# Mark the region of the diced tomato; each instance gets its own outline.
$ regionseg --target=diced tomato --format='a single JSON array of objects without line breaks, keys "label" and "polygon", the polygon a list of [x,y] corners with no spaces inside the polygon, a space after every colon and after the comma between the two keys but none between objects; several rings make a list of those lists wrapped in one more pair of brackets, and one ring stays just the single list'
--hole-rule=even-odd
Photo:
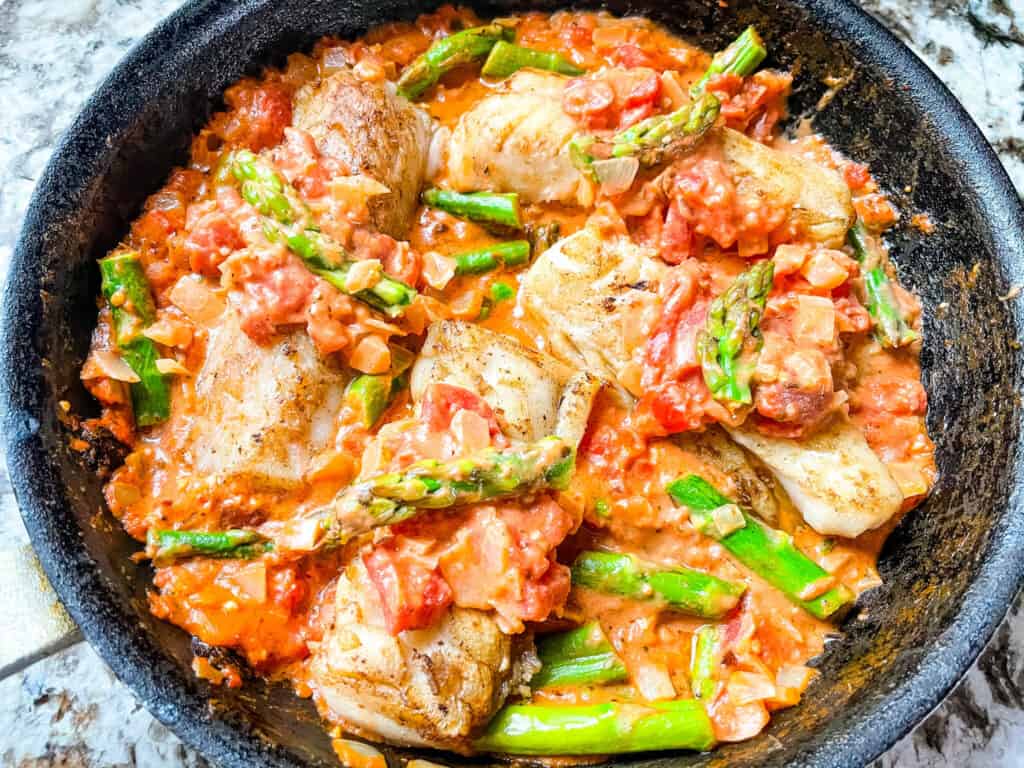
[{"label": "diced tomato", "polygon": [[645,67],[654,68],[656,63],[649,54],[639,46],[633,43],[627,43],[618,46],[611,55],[613,63],[629,68]]},{"label": "diced tomato", "polygon": [[771,70],[762,70],[745,79],[733,74],[716,75],[708,84],[708,91],[716,95],[721,101],[721,114],[729,127],[749,134],[758,141],[769,141],[776,125],[786,112],[786,103],[792,80],[792,75]]},{"label": "diced tomato", "polygon": [[417,629],[429,626],[436,622],[453,599],[452,591],[437,568],[427,568],[410,558],[401,555],[393,537],[378,544],[370,552],[363,555],[363,561],[371,580],[379,594],[388,630],[393,636],[407,629]]},{"label": "diced tomato", "polygon": [[708,405],[713,401],[699,371],[687,375],[679,381],[668,381],[643,396],[638,406],[639,411],[649,410],[663,429],[665,434],[674,434],[698,429],[713,419],[708,416]]},{"label": "diced tomato", "polygon": [[294,566],[286,566],[271,573],[269,581],[269,592],[271,601],[293,614],[297,611],[307,596],[307,589],[304,582],[299,579]]},{"label": "diced tomato", "polygon": [[856,191],[867,185],[871,178],[870,172],[866,166],[860,163],[850,162],[845,167],[843,171],[844,179],[851,190]]},{"label": "diced tomato", "polygon": [[562,104],[565,113],[575,117],[587,117],[600,113],[611,107],[615,99],[615,93],[611,86],[602,80],[598,80],[587,78],[579,78],[570,82],[566,87],[563,93]]},{"label": "diced tomato", "polygon": [[292,102],[290,93],[280,83],[270,82],[259,84],[246,80],[229,89],[224,96],[233,112],[228,118],[223,137],[230,143],[243,145],[255,151],[274,146],[282,141],[285,127],[292,122]]},{"label": "diced tomato", "polygon": [[664,225],[661,229],[659,241],[659,256],[668,264],[677,265],[693,255],[695,246],[695,236],[687,217],[685,210],[685,204],[677,198],[671,202],[664,220]]},{"label": "diced tomato", "polygon": [[460,410],[468,410],[476,413],[487,420],[492,439],[502,434],[493,410],[481,397],[467,389],[446,383],[435,383],[430,386],[424,398],[422,408],[422,416],[432,431],[441,432],[449,429],[453,416]]},{"label": "diced tomato", "polygon": [[636,107],[640,105],[653,103],[658,99],[661,93],[662,81],[658,76],[652,74],[636,84],[624,100],[624,104],[627,108]]},{"label": "diced tomato", "polygon": [[192,270],[212,277],[219,277],[220,273],[218,268],[231,252],[244,246],[245,242],[234,221],[210,202],[190,206],[188,214],[188,233],[184,246]]}]

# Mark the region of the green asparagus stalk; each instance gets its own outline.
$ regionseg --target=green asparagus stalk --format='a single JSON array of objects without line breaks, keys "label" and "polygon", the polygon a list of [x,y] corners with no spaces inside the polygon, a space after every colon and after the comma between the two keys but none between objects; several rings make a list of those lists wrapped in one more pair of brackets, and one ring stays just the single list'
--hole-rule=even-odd
[{"label": "green asparagus stalk", "polygon": [[773,281],[774,267],[772,260],[763,260],[739,275],[728,289],[709,306],[705,330],[698,335],[697,348],[704,379],[713,397],[731,408],[752,404],[750,383],[763,342],[759,325]]},{"label": "green asparagus stalk", "polygon": [[385,474],[357,483],[343,491],[329,506],[322,520],[322,533],[315,546],[340,544],[378,527],[394,524],[415,515],[418,510],[457,507],[489,500],[523,496],[549,489],[562,490],[566,488],[574,470],[575,450],[560,437],[550,436],[520,448],[505,451],[489,448],[472,456],[449,461],[421,460],[398,472]]},{"label": "green asparagus stalk", "polygon": [[708,750],[716,743],[711,721],[702,703],[693,699],[640,705],[614,702],[594,705],[568,705],[513,704],[505,707],[492,719],[483,735],[474,745],[479,751],[521,755],[537,755],[541,756],[615,754],[677,749]]},{"label": "green asparagus stalk", "polygon": [[704,479],[696,475],[690,475],[673,481],[666,489],[675,502],[689,508],[691,524],[701,533],[716,539],[741,563],[781,592],[791,601],[819,619],[836,617],[853,603],[854,595],[844,584],[829,586],[819,594],[813,595],[819,585],[830,585],[834,583],[833,577],[797,548],[788,534],[768,527],[743,511],[743,526],[723,534],[715,520],[717,510],[732,506],[732,502]]},{"label": "green asparagus stalk", "polygon": [[702,77],[691,88],[691,96],[696,99],[699,95],[703,94],[708,83],[713,77],[722,74],[735,74],[741,77],[746,77],[752,74],[766,57],[767,51],[760,36],[754,27],[750,25],[728,47],[714,56],[709,67]]},{"label": "green asparagus stalk", "polygon": [[242,196],[264,216],[264,231],[270,239],[283,241],[291,251],[299,257],[310,271],[324,279],[341,292],[351,295],[390,317],[400,316],[416,297],[416,291],[405,283],[383,274],[373,287],[357,291],[350,290],[347,286],[348,273],[354,262],[346,258],[344,249],[314,228],[308,211],[304,210],[298,195],[273,168],[250,151],[242,150],[231,155],[230,166],[233,176],[242,182]]},{"label": "green asparagus stalk", "polygon": [[470,63],[488,54],[498,41],[514,39],[515,30],[496,23],[463,30],[439,40],[404,69],[397,83],[398,93],[411,101],[419,96],[448,72],[462,65]]},{"label": "green asparagus stalk", "polygon": [[156,567],[161,567],[172,564],[181,559],[198,556],[223,559],[251,559],[273,549],[273,544],[254,531],[238,529],[216,532],[177,530],[151,530],[149,530],[147,552]]},{"label": "green asparagus stalk", "polygon": [[715,691],[717,669],[721,661],[722,635],[722,629],[720,625],[705,625],[694,634],[690,665],[692,690],[695,697],[705,702],[710,701]]},{"label": "green asparagus stalk", "polygon": [[881,255],[872,241],[862,221],[858,218],[848,233],[848,242],[864,272],[863,282],[867,308],[875,322],[875,336],[879,343],[885,348],[897,348],[911,343],[920,338],[904,317],[894,294],[892,282],[883,265]]},{"label": "green asparagus stalk", "polygon": [[614,136],[612,140],[612,157],[638,157],[642,166],[648,167],[660,164],[667,158],[675,157],[695,146],[714,125],[720,110],[720,103],[714,95],[701,94],[692,102],[669,114],[650,117]]},{"label": "green asparagus stalk", "polygon": [[517,230],[522,228],[518,193],[501,193],[483,192],[461,193],[450,190],[432,188],[423,192],[422,197],[424,204],[444,211],[458,217],[467,219],[486,225],[496,225]]},{"label": "green asparagus stalk", "polygon": [[584,71],[557,53],[521,47],[502,40],[497,42],[491,50],[482,68],[482,74],[489,77],[504,78],[523,68],[531,68],[545,70],[571,76],[583,75]]},{"label": "green asparagus stalk", "polygon": [[669,608],[693,615],[710,618],[720,618],[730,611],[738,602],[745,589],[744,585],[726,581],[702,572],[684,568],[659,569],[641,564],[633,555],[585,550],[577,557],[572,567],[572,584],[637,600],[658,600],[664,602]]},{"label": "green asparagus stalk", "polygon": [[597,622],[592,622],[566,632],[548,635],[537,641],[537,650],[542,666],[530,681],[534,689],[562,686],[583,686],[624,681],[628,675],[627,670],[611,646]]},{"label": "green asparagus stalk", "polygon": [[641,167],[652,167],[677,157],[696,147],[716,122],[720,109],[720,103],[716,97],[710,94],[702,94],[694,101],[669,114],[653,116],[642,121],[607,140],[603,140],[591,135],[579,134],[571,140],[569,148],[571,159],[576,167],[595,180],[599,181],[594,163],[605,158],[623,158],[636,157]]},{"label": "green asparagus stalk", "polygon": [[525,240],[515,240],[455,255],[456,275],[471,275],[482,274],[496,269],[503,264],[508,267],[517,266],[527,263],[530,257],[530,243]]},{"label": "green asparagus stalk", "polygon": [[505,451],[489,448],[472,456],[449,461],[425,460],[413,464],[399,472],[383,474],[352,485],[340,492],[332,502],[309,517],[289,521],[268,523],[258,531],[241,530],[200,534],[211,538],[208,549],[198,547],[162,550],[164,560],[200,555],[217,556],[217,551],[231,551],[227,545],[239,538],[240,545],[269,541],[281,552],[311,551],[325,547],[340,545],[372,530],[408,519],[424,509],[442,509],[566,488],[574,470],[575,450],[559,437],[551,436],[517,449]]},{"label": "green asparagus stalk", "polygon": [[144,427],[166,421],[170,412],[170,393],[166,377],[155,367],[159,356],[155,342],[141,334],[143,330],[155,321],[156,311],[149,285],[137,252],[128,251],[115,254],[99,260],[102,293],[111,309],[114,341],[124,361],[140,379],[129,386],[136,425]]}]

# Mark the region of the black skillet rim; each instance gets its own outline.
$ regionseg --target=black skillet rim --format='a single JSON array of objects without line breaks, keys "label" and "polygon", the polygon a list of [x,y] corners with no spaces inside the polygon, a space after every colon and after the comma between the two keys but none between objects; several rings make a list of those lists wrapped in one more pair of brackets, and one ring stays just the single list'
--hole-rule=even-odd
[{"label": "black skillet rim", "polygon": [[[0,355],[0,401],[11,482],[34,548],[55,590],[94,648],[157,718],[217,765],[247,767],[258,764],[299,765],[290,757],[210,716],[206,705],[157,663],[141,663],[132,653],[130,633],[117,632],[125,617],[100,598],[106,591],[99,572],[90,568],[71,579],[64,564],[82,560],[81,542],[61,505],[44,444],[35,429],[41,409],[40,357],[29,334],[16,332],[20,324],[37,314],[39,282],[35,269],[48,222],[75,206],[99,167],[104,135],[116,135],[126,117],[156,95],[161,78],[140,86],[139,71],[153,71],[153,62],[164,62],[163,72],[174,72],[174,57],[187,56],[266,1],[239,2],[208,0],[185,5],[159,24],[128,53],[95,92],[61,140],[35,189],[13,257],[3,303]],[[953,687],[987,643],[1024,581],[1024,559],[1016,554],[1024,533],[1019,485],[1009,494],[1007,525],[992,534],[991,557],[980,568],[954,621],[922,656],[916,673],[845,728],[840,744],[813,735],[799,756],[802,765],[826,768],[870,763],[921,721]],[[888,30],[849,0],[798,0],[816,19],[830,18],[829,27],[862,59],[879,63],[896,82],[903,85],[906,97],[938,115],[951,160],[960,167],[965,184],[977,189],[992,220],[992,245],[1003,269],[1019,283],[1024,266],[1010,257],[1024,241],[1024,210],[1002,165],[964,109],[931,71]],[[1011,309],[1018,327],[1024,327],[1024,309],[1018,301]],[[1011,472],[1020,478],[1023,461],[1019,456]]]}]

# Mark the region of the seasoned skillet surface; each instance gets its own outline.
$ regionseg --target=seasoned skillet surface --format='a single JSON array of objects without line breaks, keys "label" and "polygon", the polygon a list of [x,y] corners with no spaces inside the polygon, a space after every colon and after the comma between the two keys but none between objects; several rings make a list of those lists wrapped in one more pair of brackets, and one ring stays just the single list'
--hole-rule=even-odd
[{"label": "seasoned skillet surface", "polygon": [[[758,24],[780,67],[800,66],[791,103],[794,113],[811,110],[823,92],[822,76],[854,77],[817,119],[816,127],[840,148],[870,165],[901,208],[928,210],[938,226],[932,237],[901,231],[893,249],[902,276],[926,307],[925,385],[931,395],[930,429],[937,442],[941,477],[931,499],[901,524],[883,552],[880,568],[886,585],[862,602],[862,617],[847,621],[844,641],[831,645],[802,706],[776,716],[766,735],[719,750],[713,758],[686,755],[680,763],[849,765],[870,760],[927,712],[981,647],[1020,581],[1024,521],[1008,499],[1015,474],[1019,414],[1020,355],[1011,346],[1020,321],[996,295],[1020,273],[1011,256],[1024,245],[1024,226],[1007,179],[944,91],[927,94],[905,53],[887,46],[875,26],[841,4],[814,3],[803,7],[743,4],[727,10],[695,3],[609,6],[614,13],[635,11],[667,24],[709,50],[719,48],[749,22]],[[190,134],[207,119],[223,88],[242,75],[329,32],[349,37],[386,18],[408,18],[425,9],[406,4],[357,3],[318,10],[299,3],[225,3],[198,3],[162,26],[135,56],[137,64],[117,71],[63,144],[42,182],[15,257],[5,310],[5,389],[12,476],[33,538],[51,578],[94,645],[155,713],[214,760],[227,765],[336,765],[311,707],[293,699],[289,690],[254,681],[238,693],[209,689],[190,675],[188,638],[147,615],[144,592],[149,576],[125,559],[136,548],[112,521],[93,518],[101,500],[95,475],[71,456],[56,418],[56,400],[68,398],[79,413],[90,407],[75,375],[87,348],[97,286],[93,260],[115,243],[147,194],[158,187],[173,164],[182,161]],[[518,6],[478,6],[483,16]],[[820,31],[828,23],[844,32],[832,39]]]}]

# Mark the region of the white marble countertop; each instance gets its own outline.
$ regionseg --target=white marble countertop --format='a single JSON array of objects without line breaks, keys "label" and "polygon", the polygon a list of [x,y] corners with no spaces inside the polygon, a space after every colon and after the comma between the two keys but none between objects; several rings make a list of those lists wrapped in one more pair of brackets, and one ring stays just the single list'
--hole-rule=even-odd
[{"label": "white marble countertop", "polygon": [[[4,274],[30,193],[58,137],[102,78],[138,38],[180,4],[175,0],[0,0],[0,275]],[[176,768],[207,765],[137,703],[87,645],[80,644],[0,683],[0,765],[22,768],[51,766]],[[1018,189],[1024,193],[1024,0],[863,0],[865,6],[912,46],[960,98],[998,152]],[[991,768],[1024,765],[1024,614],[1020,599],[970,673],[937,710],[875,765],[881,768],[922,768],[941,765],[962,768]],[[26,539],[4,469],[0,465],[0,541]]]}]

